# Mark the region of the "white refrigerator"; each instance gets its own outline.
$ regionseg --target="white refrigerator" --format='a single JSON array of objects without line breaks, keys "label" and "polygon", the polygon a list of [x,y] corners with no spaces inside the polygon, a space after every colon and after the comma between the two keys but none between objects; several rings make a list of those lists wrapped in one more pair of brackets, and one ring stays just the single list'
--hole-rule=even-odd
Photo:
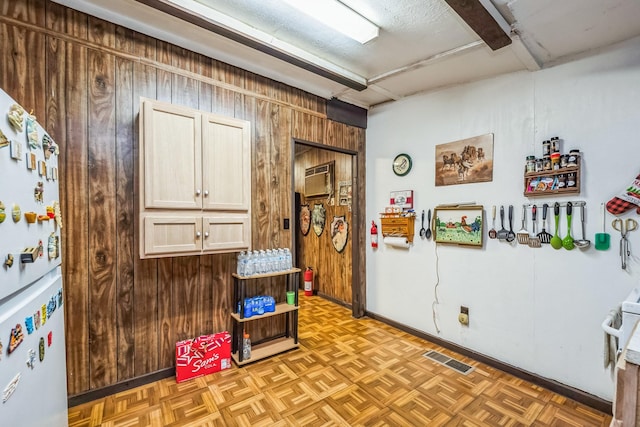
[{"label": "white refrigerator", "polygon": [[61,269],[61,235],[63,224],[60,210],[58,170],[59,147],[31,113],[28,106],[22,106],[0,89],[0,426],[68,426],[64,320],[64,299]]}]

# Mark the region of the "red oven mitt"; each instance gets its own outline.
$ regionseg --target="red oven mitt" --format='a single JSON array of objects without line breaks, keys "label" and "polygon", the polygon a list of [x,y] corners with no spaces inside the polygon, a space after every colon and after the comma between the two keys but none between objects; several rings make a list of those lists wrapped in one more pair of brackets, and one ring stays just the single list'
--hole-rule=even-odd
[{"label": "red oven mitt", "polygon": [[614,215],[619,215],[635,207],[637,213],[640,214],[640,174],[635,179],[625,190],[624,194],[614,197],[606,203],[606,208],[608,212]]}]

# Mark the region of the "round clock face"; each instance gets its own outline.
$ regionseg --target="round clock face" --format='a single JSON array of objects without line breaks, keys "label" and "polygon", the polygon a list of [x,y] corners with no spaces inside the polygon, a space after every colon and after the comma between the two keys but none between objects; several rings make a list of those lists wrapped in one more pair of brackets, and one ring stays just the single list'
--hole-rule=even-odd
[{"label": "round clock face", "polygon": [[409,173],[411,169],[412,165],[412,161],[411,157],[407,154],[402,153],[396,156],[394,160],[392,165],[394,173],[399,176],[403,176]]}]

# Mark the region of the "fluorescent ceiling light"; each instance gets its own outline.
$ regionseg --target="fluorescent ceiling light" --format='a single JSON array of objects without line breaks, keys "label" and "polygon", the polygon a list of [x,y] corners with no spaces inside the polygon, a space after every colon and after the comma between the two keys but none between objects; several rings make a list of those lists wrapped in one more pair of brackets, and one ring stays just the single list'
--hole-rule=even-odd
[{"label": "fluorescent ceiling light", "polygon": [[363,44],[377,37],[379,33],[379,28],[368,20],[353,10],[337,0],[284,0],[284,2],[307,14],[313,18],[351,38]]}]

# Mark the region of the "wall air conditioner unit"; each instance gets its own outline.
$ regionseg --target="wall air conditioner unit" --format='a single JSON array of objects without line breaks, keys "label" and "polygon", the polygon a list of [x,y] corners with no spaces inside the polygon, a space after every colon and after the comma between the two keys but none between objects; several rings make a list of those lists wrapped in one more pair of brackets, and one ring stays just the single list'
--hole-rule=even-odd
[{"label": "wall air conditioner unit", "polygon": [[333,191],[334,162],[331,162],[324,164],[305,169],[305,197],[312,197],[329,196]]}]

